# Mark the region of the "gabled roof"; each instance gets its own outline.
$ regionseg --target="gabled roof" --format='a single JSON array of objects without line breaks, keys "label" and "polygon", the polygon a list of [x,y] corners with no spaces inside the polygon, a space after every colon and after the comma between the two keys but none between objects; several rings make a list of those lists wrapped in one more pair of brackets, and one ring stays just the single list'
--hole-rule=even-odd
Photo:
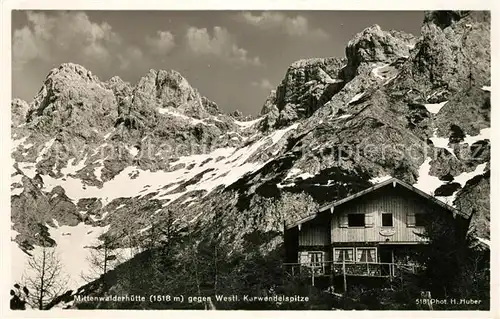
[{"label": "gabled roof", "polygon": [[364,190],[349,196],[343,199],[332,202],[319,208],[318,211],[313,214],[301,219],[293,224],[286,226],[286,229],[290,229],[313,219],[317,217],[319,214],[329,210],[332,208],[340,205],[384,187],[393,184],[393,188],[397,185],[403,187],[417,194],[424,198],[437,204],[447,210],[453,213],[466,219],[469,219],[470,216],[447,204],[424,192],[396,178],[391,178],[383,182],[377,184]]}]

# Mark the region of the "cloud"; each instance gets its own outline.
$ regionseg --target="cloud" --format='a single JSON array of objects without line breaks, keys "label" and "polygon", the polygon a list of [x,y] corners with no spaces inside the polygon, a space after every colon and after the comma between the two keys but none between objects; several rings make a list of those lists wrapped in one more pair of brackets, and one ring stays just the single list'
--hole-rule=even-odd
[{"label": "cloud", "polygon": [[157,31],[156,37],[149,37],[151,36],[146,37],[146,44],[151,48],[153,53],[160,55],[164,55],[171,51],[175,46],[174,36],[171,32],[167,31]]},{"label": "cloud", "polygon": [[27,11],[26,16],[29,23],[21,28],[14,31],[12,47],[13,51],[13,61],[14,67],[18,68],[29,62],[36,60],[48,61],[55,55],[60,55],[65,52],[70,52],[76,56],[83,58],[90,58],[93,60],[106,60],[111,57],[110,48],[121,43],[120,37],[114,32],[109,24],[105,22],[99,24],[91,21],[87,15],[83,12],[58,12],[57,14],[49,15],[44,13]]},{"label": "cloud", "polygon": [[274,87],[269,80],[264,78],[259,81],[255,81],[251,83],[252,85],[253,86],[258,87],[265,90],[270,90],[274,89]]},{"label": "cloud", "polygon": [[43,57],[44,56],[39,48],[39,44],[37,42],[37,38],[28,26],[21,29],[14,30],[13,41],[13,46],[12,46],[14,65],[23,65],[28,62],[39,57]]},{"label": "cloud", "polygon": [[141,50],[137,47],[130,47],[126,49],[124,53],[118,54],[117,58],[119,59],[120,65],[119,64],[120,69],[126,69],[130,67],[132,65],[141,63],[143,60],[143,54]]},{"label": "cloud", "polygon": [[304,36],[318,38],[327,38],[328,34],[321,28],[311,28],[307,19],[300,15],[293,17],[289,17],[282,13],[278,12],[264,12],[261,14],[253,14],[250,12],[244,12],[239,17],[246,23],[265,30],[278,29],[290,36]]},{"label": "cloud", "polygon": [[200,28],[192,27],[188,28],[186,35],[186,41],[188,49],[192,52],[199,55],[214,55],[226,59],[231,62],[249,65],[261,65],[260,57],[250,57],[248,51],[238,46],[234,38],[227,29],[215,25],[211,36],[206,28]]}]

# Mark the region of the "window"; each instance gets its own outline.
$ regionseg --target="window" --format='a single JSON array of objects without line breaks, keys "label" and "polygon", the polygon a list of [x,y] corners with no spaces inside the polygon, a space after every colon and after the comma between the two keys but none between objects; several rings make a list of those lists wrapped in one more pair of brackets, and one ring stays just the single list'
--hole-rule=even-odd
[{"label": "window", "polygon": [[348,226],[351,227],[365,227],[365,215],[363,214],[349,214],[348,217]]},{"label": "window", "polygon": [[314,264],[320,264],[324,262],[324,253],[322,252],[310,252],[311,263]]},{"label": "window", "polygon": [[356,259],[358,262],[369,263],[373,263],[377,261],[376,247],[369,247],[363,248],[365,247],[361,248],[356,248]]},{"label": "window", "polygon": [[392,227],[393,225],[393,214],[389,213],[382,213],[382,226],[388,227]]},{"label": "window", "polygon": [[419,214],[415,214],[415,226],[425,226],[426,224],[426,215],[423,213],[417,213]]},{"label": "window", "polygon": [[323,263],[324,261],[324,254],[326,253],[319,251],[305,251],[299,253],[299,263],[304,264],[312,264]]},{"label": "window", "polygon": [[324,265],[325,259],[325,253],[320,251],[307,251],[303,252],[299,252],[299,262],[302,267],[309,268],[309,270],[314,272],[317,275],[324,274],[324,269],[325,263]]},{"label": "window", "polygon": [[349,262],[353,262],[353,255],[354,249],[352,248],[334,248],[334,261],[337,262],[344,262],[342,261]]}]

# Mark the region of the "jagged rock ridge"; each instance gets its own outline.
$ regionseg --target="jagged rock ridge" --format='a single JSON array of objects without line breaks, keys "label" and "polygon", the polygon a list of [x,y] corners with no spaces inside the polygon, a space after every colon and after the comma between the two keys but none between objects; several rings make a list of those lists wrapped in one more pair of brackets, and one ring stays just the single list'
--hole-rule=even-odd
[{"label": "jagged rock ridge", "polygon": [[[161,225],[172,217],[178,227],[199,230],[196,234],[201,240],[216,225],[222,239],[236,251],[244,251],[246,238],[256,231],[272,235],[261,246],[262,251],[271,251],[279,246],[283,223],[290,222],[313,211],[317,206],[363,189],[388,176],[400,178],[473,216],[473,231],[482,238],[489,238],[490,100],[490,79],[489,14],[476,12],[426,13],[420,38],[400,32],[382,30],[377,25],[365,29],[346,45],[346,58],[322,58],[297,61],[289,67],[283,80],[265,101],[259,118],[249,121],[222,113],[215,103],[202,96],[176,71],[152,70],[133,87],[116,76],[103,83],[81,66],[66,64],[51,72],[33,102],[12,101],[13,170],[12,175],[12,217],[15,242],[28,251],[41,244],[60,245],[63,231],[92,228],[118,234],[125,230],[138,238],[147,237],[153,223]],[[95,239],[94,235],[82,234],[85,240]]]}]

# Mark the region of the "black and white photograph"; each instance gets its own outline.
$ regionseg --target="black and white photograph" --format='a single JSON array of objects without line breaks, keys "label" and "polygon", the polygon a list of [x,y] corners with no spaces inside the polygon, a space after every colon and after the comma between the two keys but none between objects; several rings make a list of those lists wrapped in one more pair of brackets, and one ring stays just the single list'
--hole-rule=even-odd
[{"label": "black and white photograph", "polygon": [[10,11],[10,75],[9,108],[4,107],[9,161],[3,164],[11,183],[1,189],[11,200],[3,215],[10,217],[7,272],[9,299],[1,301],[10,313],[49,311],[106,310],[219,310],[276,311],[280,310],[461,311],[492,310],[490,264],[490,226],[491,136],[491,10],[325,10],[313,7],[309,10],[119,10],[15,9]]}]

